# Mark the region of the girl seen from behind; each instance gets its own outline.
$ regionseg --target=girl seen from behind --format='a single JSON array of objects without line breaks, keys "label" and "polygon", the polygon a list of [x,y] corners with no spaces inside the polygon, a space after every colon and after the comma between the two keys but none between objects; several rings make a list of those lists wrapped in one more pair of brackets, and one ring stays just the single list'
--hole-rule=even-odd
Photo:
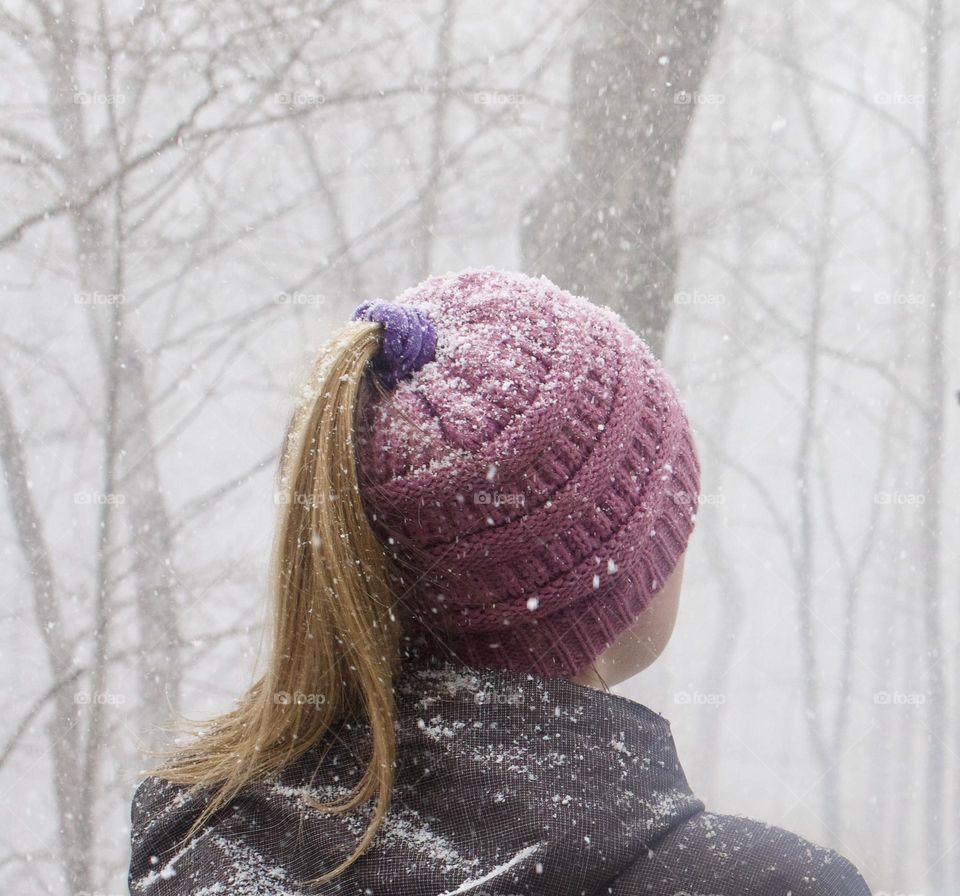
[{"label": "girl seen from behind", "polygon": [[660,363],[618,316],[539,279],[487,269],[428,279],[391,303],[365,302],[319,358],[287,432],[281,471],[282,502],[273,558],[271,643],[265,671],[232,711],[212,721],[140,785],[134,799],[130,892],[150,896],[198,894],[552,894],[791,896],[870,896],[863,879],[846,859],[775,827],[709,812],[689,788],[664,717],[608,689],[656,660],[672,633],[699,490],[699,465],[690,426]]}]

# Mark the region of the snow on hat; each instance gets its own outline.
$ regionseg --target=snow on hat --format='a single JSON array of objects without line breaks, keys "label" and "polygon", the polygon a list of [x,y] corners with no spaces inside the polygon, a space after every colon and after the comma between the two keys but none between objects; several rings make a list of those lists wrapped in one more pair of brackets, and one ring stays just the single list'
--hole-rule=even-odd
[{"label": "snow on hat", "polygon": [[487,268],[431,278],[400,295],[395,303],[412,309],[428,330],[431,352],[392,380],[394,389],[370,391],[358,418],[357,457],[364,505],[378,535],[408,554],[417,571],[399,597],[432,643],[470,665],[502,667],[547,676],[571,676],[582,670],[638,618],[673,570],[693,528],[699,488],[699,466],[690,428],[672,385],[645,343],[613,312],[565,292],[547,280]]}]

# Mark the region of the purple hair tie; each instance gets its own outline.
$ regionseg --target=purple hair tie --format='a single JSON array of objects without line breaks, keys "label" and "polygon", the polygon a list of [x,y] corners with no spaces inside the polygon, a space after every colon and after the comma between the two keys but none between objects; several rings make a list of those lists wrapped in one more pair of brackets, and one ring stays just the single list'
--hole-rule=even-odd
[{"label": "purple hair tie", "polygon": [[351,319],[378,322],[384,325],[383,343],[380,351],[373,360],[374,369],[384,384],[391,388],[435,358],[436,344],[436,328],[419,307],[376,301],[369,301],[361,304],[354,312]]}]

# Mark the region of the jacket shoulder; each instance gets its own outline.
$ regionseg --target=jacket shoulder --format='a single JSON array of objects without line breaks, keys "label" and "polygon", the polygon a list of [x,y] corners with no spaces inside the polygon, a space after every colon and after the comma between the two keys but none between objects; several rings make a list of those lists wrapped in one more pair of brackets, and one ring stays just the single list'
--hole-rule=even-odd
[{"label": "jacket shoulder", "polygon": [[200,808],[203,799],[189,788],[175,784],[158,777],[150,776],[140,782],[135,791],[131,803],[130,865],[128,875],[131,892],[144,892],[150,889],[148,885],[162,881],[164,868],[180,847]]},{"label": "jacket shoulder", "polygon": [[736,893],[740,896],[844,896],[870,896],[870,890],[855,866],[841,855],[780,828],[739,817],[701,812],[650,845],[630,868],[615,880],[608,891],[612,896],[630,896],[642,893],[646,896],[677,896],[681,893]]}]

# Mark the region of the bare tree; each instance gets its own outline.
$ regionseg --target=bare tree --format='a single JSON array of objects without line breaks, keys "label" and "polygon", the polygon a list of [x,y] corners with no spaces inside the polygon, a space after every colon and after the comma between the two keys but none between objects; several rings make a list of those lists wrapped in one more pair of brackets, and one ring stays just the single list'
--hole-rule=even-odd
[{"label": "bare tree", "polygon": [[[0,879],[25,877],[43,892],[117,891],[124,864],[120,831],[132,788],[133,745],[176,710],[232,697],[232,675],[249,666],[263,557],[247,548],[250,530],[269,534],[268,483],[293,372],[358,298],[392,294],[443,261],[516,263],[618,309],[660,351],[673,318],[668,360],[682,366],[711,495],[721,487],[734,513],[702,506],[689,586],[723,603],[719,630],[688,621],[677,665],[732,696],[721,711],[699,713],[681,744],[692,783],[739,798],[769,820],[802,801],[809,834],[842,848],[862,830],[870,882],[911,892],[951,893],[960,875],[957,781],[949,735],[960,721],[948,684],[956,677],[957,603],[946,600],[956,562],[945,546],[959,533],[947,498],[955,484],[947,393],[955,354],[952,111],[948,59],[956,34],[943,0],[793,8],[783,42],[770,39],[785,20],[770,4],[588,2],[526,7],[441,0],[416,8],[386,5],[372,22],[364,4],[162,0],[141,8],[31,0],[0,13],[0,42],[12,86],[0,131],[2,186],[0,339],[6,363],[0,384],[1,545],[11,579],[24,577],[6,621],[27,625],[39,668],[26,690],[0,692],[7,723],[0,737],[0,773],[15,790],[25,768],[48,776],[54,800],[28,849],[12,833],[0,848]],[[923,676],[925,704],[903,711],[876,706],[874,693]],[[879,283],[913,291],[922,280],[923,303],[879,310],[868,294]],[[770,580],[781,584],[774,602],[794,615],[767,632],[753,628]],[[774,697],[794,728],[753,730],[755,701]],[[873,499],[892,483],[923,494],[922,506],[895,512]],[[923,91],[912,103],[878,103],[871,90],[878,77]],[[690,282],[731,299],[717,307],[677,302],[677,285]],[[781,786],[742,792],[742,766],[764,761]],[[69,488],[98,493],[91,507],[62,509]],[[90,697],[120,691],[130,697],[123,711]],[[474,101],[499,92],[524,98],[521,104]],[[857,439],[854,473],[841,462]],[[740,674],[751,661],[773,674]]]},{"label": "bare tree", "polygon": [[[53,711],[49,733],[55,778],[58,784],[54,789],[60,821],[60,854],[65,865],[79,869],[88,865],[78,831],[84,827],[85,811],[80,799],[80,775],[82,764],[70,736],[78,722],[76,700],[67,685],[77,677],[60,603],[60,589],[55,577],[54,562],[45,537],[46,528],[36,506],[31,485],[31,476],[23,449],[23,439],[14,422],[14,416],[4,389],[0,386],[0,454],[15,531],[28,568],[36,626],[43,639],[45,658],[52,683],[49,689]],[[9,759],[9,752],[5,750],[4,759]]]},{"label": "bare tree", "polygon": [[524,265],[532,271],[542,271],[568,289],[597,298],[620,312],[657,352],[661,349],[672,305],[678,252],[672,210],[673,187],[693,114],[701,99],[699,89],[708,64],[722,8],[721,0],[644,3],[616,0],[594,6],[584,20],[571,71],[567,149],[553,176],[526,208],[521,236]]},{"label": "bare tree", "polygon": [[447,142],[447,116],[451,98],[451,83],[454,29],[458,4],[457,0],[443,0],[436,36],[435,53],[436,88],[430,120],[430,134],[429,164],[420,217],[420,235],[419,239],[420,257],[417,267],[417,279],[425,277],[433,270],[432,253],[438,216],[439,202],[440,177],[444,167],[444,154]]},{"label": "bare tree", "polygon": [[[922,142],[927,205],[928,266],[930,282],[923,389],[927,399],[924,411],[920,479],[923,502],[923,607],[926,642],[926,669],[932,707],[928,717],[930,729],[926,769],[926,853],[933,890],[944,891],[947,869],[944,854],[946,828],[944,770],[949,707],[945,690],[943,640],[941,559],[944,445],[946,385],[943,339],[948,304],[951,300],[950,267],[942,133],[944,12],[942,0],[927,0],[924,7],[922,38],[925,63],[925,112]],[[960,799],[954,804],[953,818],[957,817]],[[954,865],[960,881],[960,860]]]}]

